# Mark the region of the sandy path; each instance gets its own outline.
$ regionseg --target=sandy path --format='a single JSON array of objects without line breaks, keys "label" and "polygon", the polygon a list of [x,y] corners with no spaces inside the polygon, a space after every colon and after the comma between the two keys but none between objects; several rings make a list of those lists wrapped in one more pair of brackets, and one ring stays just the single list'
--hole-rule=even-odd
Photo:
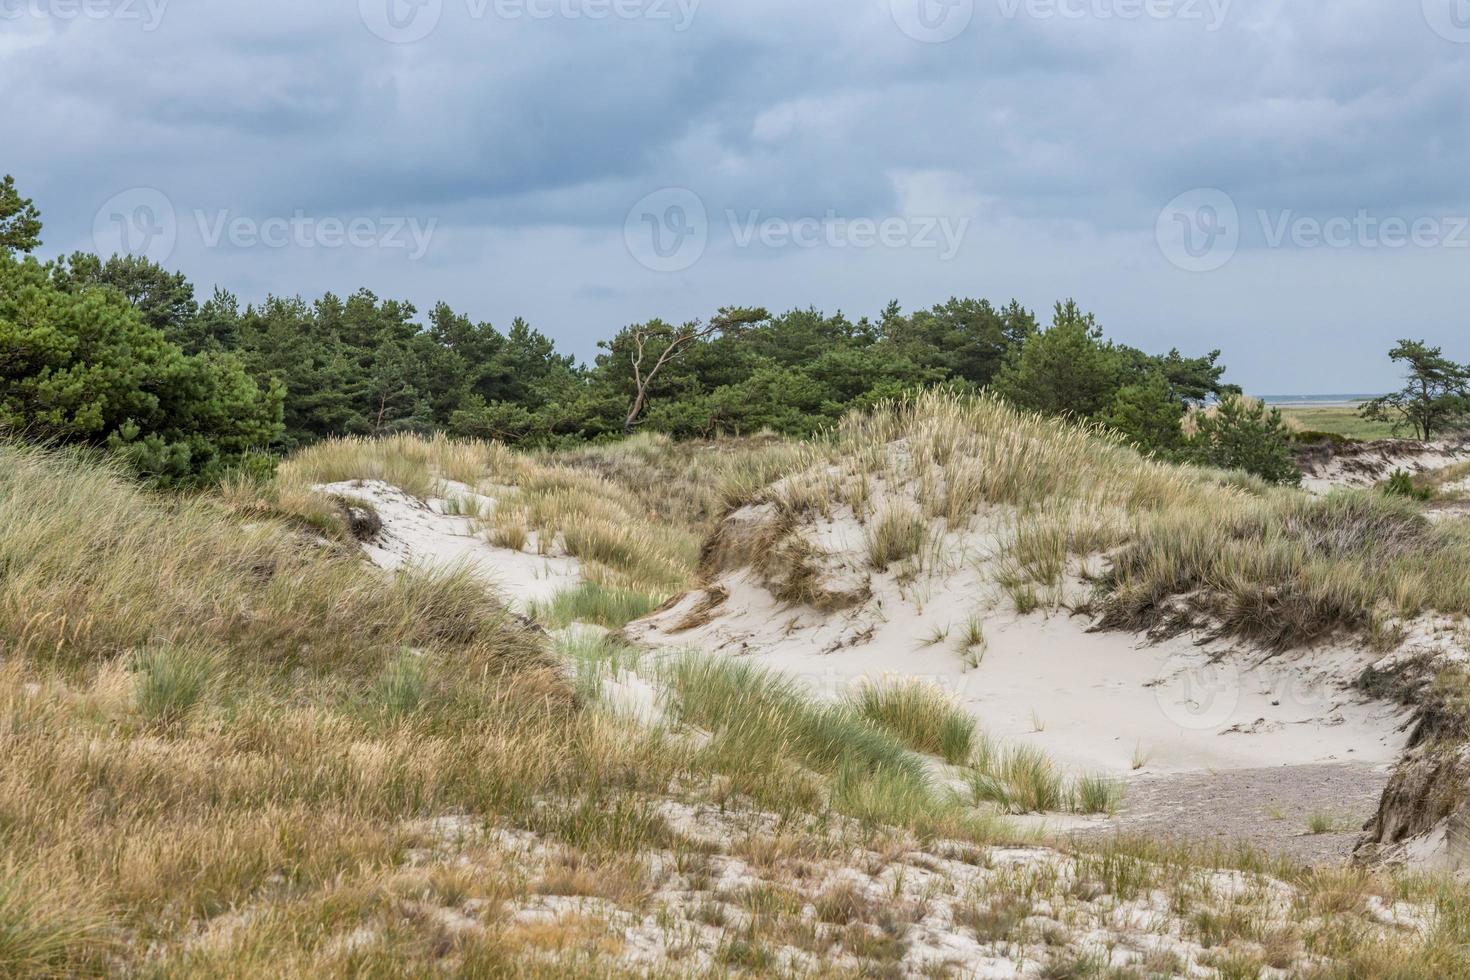
[{"label": "sandy path", "polygon": [[[1133,782],[1123,808],[1115,819],[1086,822],[1068,829],[1067,834],[1081,840],[1107,839],[1117,833],[1208,845],[1249,844],[1267,853],[1314,865],[1342,864],[1349,861],[1364,825],[1374,816],[1391,772],[1385,767],[1349,764],[1282,767],[1142,778]],[[1308,822],[1319,815],[1332,821],[1329,833],[1311,834]]]}]

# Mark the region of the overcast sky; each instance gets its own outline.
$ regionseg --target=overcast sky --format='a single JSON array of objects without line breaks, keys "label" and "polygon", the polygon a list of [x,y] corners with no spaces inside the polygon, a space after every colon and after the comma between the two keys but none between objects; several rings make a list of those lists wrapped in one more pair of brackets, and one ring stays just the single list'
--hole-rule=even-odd
[{"label": "overcast sky", "polygon": [[1386,390],[1396,377],[1384,354],[1396,336],[1424,336],[1470,359],[1470,0],[250,0],[0,0],[1,166],[44,211],[45,257],[73,250],[138,250],[189,274],[203,295],[218,283],[246,299],[369,288],[427,309],[438,300],[502,327],[519,314],[583,358],[622,324],[654,317],[689,320],[731,303],[876,315],[891,298],[910,310],[957,295],[1019,300],[1041,312],[1068,295],[1096,313],[1110,335],[1147,349],[1223,350],[1233,379],[1259,394]]}]

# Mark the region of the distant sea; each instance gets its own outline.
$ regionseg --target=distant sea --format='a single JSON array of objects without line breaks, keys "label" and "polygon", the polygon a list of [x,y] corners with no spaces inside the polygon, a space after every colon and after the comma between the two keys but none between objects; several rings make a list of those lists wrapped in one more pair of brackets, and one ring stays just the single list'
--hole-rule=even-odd
[{"label": "distant sea", "polygon": [[1270,405],[1304,407],[1325,407],[1357,404],[1380,396],[1375,393],[1362,393],[1354,394],[1345,393],[1341,394],[1281,395],[1264,395],[1254,396]]}]

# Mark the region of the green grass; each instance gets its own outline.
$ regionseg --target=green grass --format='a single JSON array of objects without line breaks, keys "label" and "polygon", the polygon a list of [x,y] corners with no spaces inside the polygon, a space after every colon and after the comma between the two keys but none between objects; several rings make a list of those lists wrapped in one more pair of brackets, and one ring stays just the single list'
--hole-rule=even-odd
[{"label": "green grass", "polygon": [[609,587],[593,583],[584,583],[576,587],[558,593],[549,602],[532,605],[531,617],[551,629],[560,629],[577,622],[587,623],[613,629],[618,629],[649,614],[658,605],[659,599],[637,591]]},{"label": "green grass", "polygon": [[1361,417],[1357,406],[1340,405],[1336,406],[1313,406],[1299,407],[1279,406],[1290,427],[1295,430],[1313,432],[1323,432],[1356,440],[1369,441],[1395,438],[1391,423],[1366,420]]},{"label": "green grass", "polygon": [[1318,836],[1336,832],[1340,823],[1330,815],[1325,813],[1314,813],[1309,815],[1306,826],[1310,835]]},{"label": "green grass", "polygon": [[893,735],[912,749],[939,757],[954,765],[963,764],[974,752],[977,722],[937,687],[919,682],[890,680],[883,682],[864,684],[848,697],[848,702],[857,714]]},{"label": "green grass", "polygon": [[169,647],[146,649],[137,656],[134,667],[134,679],[137,703],[140,714],[151,723],[170,724],[182,720],[205,696],[215,669],[215,659],[206,654]]},{"label": "green grass", "polygon": [[74,897],[54,894],[45,885],[8,878],[0,869],[0,977],[61,978],[81,975],[100,976],[105,969],[102,957],[110,945],[105,917],[84,905],[76,906]]},{"label": "green grass", "polygon": [[423,656],[406,651],[389,661],[373,687],[371,701],[374,707],[391,717],[400,717],[416,713],[424,704],[429,694],[429,678],[427,666]]},{"label": "green grass", "polygon": [[1072,809],[1081,814],[1115,814],[1122,805],[1126,792],[1126,788],[1122,781],[1101,775],[1089,774],[1076,778],[1072,788]]},{"label": "green grass", "polygon": [[663,675],[673,695],[673,709],[680,720],[712,731],[751,750],[753,759],[789,754],[818,771],[830,774],[856,766],[871,773],[881,770],[902,775],[914,783],[927,782],[922,763],[897,738],[869,724],[844,705],[823,705],[810,700],[792,680],[730,658],[694,655],[680,659],[665,667]]},{"label": "green grass", "polygon": [[1025,744],[1001,749],[991,749],[978,758],[968,774],[974,801],[993,803],[1018,813],[1055,813],[1067,809],[1068,794],[1064,778],[1050,757],[1040,750]]}]

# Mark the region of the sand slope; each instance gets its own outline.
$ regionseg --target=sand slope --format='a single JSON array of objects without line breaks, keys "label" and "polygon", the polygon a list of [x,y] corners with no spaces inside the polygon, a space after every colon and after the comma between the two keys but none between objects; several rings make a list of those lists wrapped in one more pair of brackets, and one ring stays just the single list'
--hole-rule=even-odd
[{"label": "sand slope", "polygon": [[1339,488],[1361,488],[1374,486],[1401,469],[1415,475],[1444,468],[1470,459],[1470,445],[1462,441],[1419,442],[1407,440],[1384,440],[1375,442],[1339,446],[1329,445],[1308,447],[1298,453],[1297,461],[1304,471],[1303,488],[1314,494],[1324,494]]},{"label": "sand slope", "polygon": [[[778,599],[770,581],[754,567],[734,568],[626,631],[632,639],[659,648],[699,648],[745,658],[802,681],[816,697],[836,699],[861,682],[892,675],[931,682],[951,694],[993,737],[1036,746],[1072,771],[1098,773],[1141,783],[1137,801],[1110,826],[1157,827],[1161,821],[1180,823],[1179,807],[1213,811],[1195,814],[1202,835],[1262,838],[1247,832],[1278,807],[1302,823],[1282,823],[1265,836],[1281,844],[1305,831],[1303,814],[1321,798],[1321,778],[1308,779],[1314,802],[1293,799],[1293,768],[1343,781],[1342,806],[1330,814],[1345,828],[1362,827],[1406,746],[1408,713],[1398,705],[1369,700],[1351,685],[1379,656],[1350,641],[1279,655],[1185,635],[1154,642],[1134,634],[1092,631],[1090,617],[1071,613],[1091,591],[1076,568],[1049,607],[1022,616],[996,583],[1000,546],[1013,527],[1013,516],[998,507],[959,533],[932,526],[939,541],[916,568],[872,569],[866,559],[864,526],[843,506],[826,518],[811,516],[797,531],[820,554],[821,582],[809,587],[817,594],[847,597],[836,611]],[[1204,792],[1221,773],[1264,771],[1281,773],[1256,800]],[[761,505],[733,513],[728,520],[744,534],[770,515]],[[1349,845],[1340,839],[1333,848],[1293,849],[1310,859],[1341,856]],[[979,648],[962,650],[974,621],[985,638]],[[1095,820],[1058,822],[1096,833]],[[1176,780],[1181,794],[1158,781]]]},{"label": "sand slope", "polygon": [[[373,562],[388,571],[412,566],[440,570],[458,567],[469,568],[522,613],[533,603],[542,602],[580,582],[579,564],[573,557],[558,554],[544,555],[493,546],[472,519],[447,513],[451,499],[463,507],[477,507],[487,516],[494,512],[495,500],[461,484],[443,480],[441,496],[422,501],[393,486],[377,481],[353,481],[317,487],[324,494],[371,504],[383,523],[381,532],[362,545]],[[533,534],[528,549],[536,548]]]},{"label": "sand slope", "polygon": [[724,577],[713,588],[729,595],[707,624],[686,631],[678,627],[710,600],[708,592],[695,592],[663,612],[627,629],[632,638],[657,646],[694,646],[745,657],[802,680],[817,697],[838,698],[857,682],[893,674],[930,681],[956,697],[995,736],[1031,742],[1072,767],[1125,775],[1143,757],[1142,771],[1156,774],[1344,762],[1387,767],[1403,752],[1406,715],[1396,706],[1365,700],[1346,686],[1378,657],[1346,644],[1279,656],[1198,643],[1186,636],[1153,644],[1131,634],[1089,632],[1089,620],[1059,611],[1018,616],[993,599],[985,619],[986,652],[973,669],[949,643],[929,644],[939,632],[957,633],[985,589],[978,573],[968,571],[937,583],[927,604],[907,601],[898,587],[875,576],[872,601],[859,610],[833,614],[784,607],[747,572]]}]

